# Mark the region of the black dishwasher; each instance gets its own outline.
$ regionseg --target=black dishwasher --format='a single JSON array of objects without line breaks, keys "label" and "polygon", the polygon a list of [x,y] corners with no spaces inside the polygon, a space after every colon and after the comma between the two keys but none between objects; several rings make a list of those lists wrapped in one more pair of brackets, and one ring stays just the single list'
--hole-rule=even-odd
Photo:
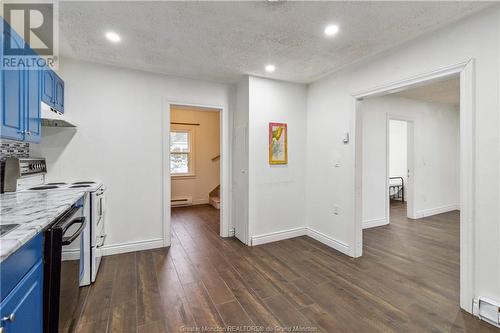
[{"label": "black dishwasher", "polygon": [[77,326],[78,316],[77,310],[82,300],[81,293],[79,288],[81,271],[83,256],[80,246],[80,254],[70,258],[62,258],[62,248],[75,242],[81,242],[82,237],[80,237],[85,228],[86,220],[83,214],[83,201],[80,200],[58,218],[45,232],[44,257],[44,333],[70,333],[75,331]]}]

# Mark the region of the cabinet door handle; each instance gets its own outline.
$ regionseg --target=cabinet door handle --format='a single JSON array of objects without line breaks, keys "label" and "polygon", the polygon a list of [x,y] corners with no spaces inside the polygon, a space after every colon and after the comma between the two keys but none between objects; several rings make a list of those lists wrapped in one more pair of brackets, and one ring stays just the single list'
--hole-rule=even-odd
[{"label": "cabinet door handle", "polygon": [[3,322],[7,321],[14,322],[16,317],[15,318],[15,314],[13,313],[9,314],[11,315],[2,318],[1,321]]}]

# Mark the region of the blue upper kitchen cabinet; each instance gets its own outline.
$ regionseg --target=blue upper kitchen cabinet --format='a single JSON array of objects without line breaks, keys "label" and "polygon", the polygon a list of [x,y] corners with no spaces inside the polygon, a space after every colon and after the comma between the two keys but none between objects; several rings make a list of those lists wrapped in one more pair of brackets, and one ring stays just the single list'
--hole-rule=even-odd
[{"label": "blue upper kitchen cabinet", "polygon": [[55,86],[54,90],[55,94],[54,108],[60,113],[64,113],[64,82],[58,75],[54,73],[55,75]]},{"label": "blue upper kitchen cabinet", "polygon": [[[41,136],[41,100],[62,113],[64,110],[64,83],[50,68],[42,69],[19,69],[0,70],[0,103],[1,107],[0,124],[0,137],[6,139],[38,143]],[[19,35],[13,30],[11,30],[2,18],[0,21],[1,37],[0,44],[1,50],[0,54],[3,58],[3,53],[4,40],[8,40],[18,48],[24,48],[25,43]],[[25,55],[38,56],[34,51],[28,48],[24,52]]]},{"label": "blue upper kitchen cabinet", "polygon": [[42,95],[41,97],[43,102],[51,107],[60,113],[64,113],[64,81],[53,71],[49,69],[43,70],[42,87]]},{"label": "blue upper kitchen cabinet", "polygon": [[55,84],[56,80],[55,77],[56,73],[49,69],[47,69],[43,71],[42,78],[42,101],[46,104],[52,107],[55,107]]},{"label": "blue upper kitchen cabinet", "polygon": [[[1,90],[0,94],[1,112],[1,137],[6,139],[19,140],[24,140],[24,122],[25,118],[24,113],[24,71],[20,69],[15,69],[5,70],[1,69]],[[0,24],[2,31],[2,40],[0,41],[2,45],[2,56],[3,54],[3,41],[8,39],[18,47],[24,47],[24,41],[11,29],[4,30],[3,20]]]},{"label": "blue upper kitchen cabinet", "polygon": [[26,108],[25,141],[37,143],[40,141],[41,133],[41,102],[40,104],[41,96],[41,85],[42,73],[46,71],[38,70],[26,70],[25,75]]}]

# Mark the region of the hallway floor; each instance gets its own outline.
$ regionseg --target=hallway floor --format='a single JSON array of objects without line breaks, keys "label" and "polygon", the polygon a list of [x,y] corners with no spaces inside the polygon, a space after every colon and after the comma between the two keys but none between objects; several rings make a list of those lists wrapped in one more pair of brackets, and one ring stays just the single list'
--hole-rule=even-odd
[{"label": "hallway floor", "polygon": [[500,332],[458,309],[459,264],[459,212],[452,212],[414,221],[405,218],[401,207],[393,207],[391,225],[364,231],[364,256],[354,260],[305,236],[250,248],[233,239],[222,239],[218,236],[219,224],[219,211],[207,205],[172,209],[172,246],[168,249],[158,249],[105,257],[96,284],[82,290],[86,297],[80,319],[79,332],[185,332],[190,328],[204,326],[241,326],[286,327],[301,326],[304,332],[416,332]]}]

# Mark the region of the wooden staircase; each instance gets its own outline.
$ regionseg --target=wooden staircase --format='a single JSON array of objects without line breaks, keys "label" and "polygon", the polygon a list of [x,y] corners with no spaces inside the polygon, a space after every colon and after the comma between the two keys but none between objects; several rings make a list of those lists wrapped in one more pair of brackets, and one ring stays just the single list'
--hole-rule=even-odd
[{"label": "wooden staircase", "polygon": [[212,190],[209,194],[209,204],[213,206],[214,208],[219,209],[220,209],[220,185],[217,186],[217,187]]}]

